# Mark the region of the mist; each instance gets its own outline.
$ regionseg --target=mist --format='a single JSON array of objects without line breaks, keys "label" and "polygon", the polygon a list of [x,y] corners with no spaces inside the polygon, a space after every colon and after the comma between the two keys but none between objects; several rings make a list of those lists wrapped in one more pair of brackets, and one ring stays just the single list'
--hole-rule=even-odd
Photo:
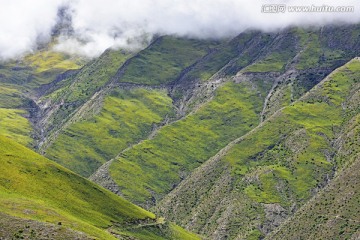
[{"label": "mist", "polygon": [[[61,32],[54,50],[90,57],[96,57],[109,47],[131,49],[144,47],[154,35],[172,35],[199,38],[225,38],[232,37],[248,29],[256,29],[264,31],[276,31],[291,26],[322,26],[328,24],[360,23],[360,1],[356,0],[301,0],[281,0],[277,1],[267,0],[250,1],[246,0],[111,0],[36,0],[32,1],[22,0],[0,0],[0,59],[16,58],[35,50],[40,42],[50,41],[54,28],[60,20],[58,10],[65,7],[71,30]],[[320,6],[324,5],[333,6],[354,6],[354,12],[293,12],[269,13],[263,12],[263,5],[271,3],[282,4],[289,6]]]}]

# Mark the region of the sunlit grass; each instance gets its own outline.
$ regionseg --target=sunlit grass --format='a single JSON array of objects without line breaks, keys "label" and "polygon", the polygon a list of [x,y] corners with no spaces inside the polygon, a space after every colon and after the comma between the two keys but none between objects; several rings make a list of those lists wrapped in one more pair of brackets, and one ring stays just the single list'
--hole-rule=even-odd
[{"label": "sunlit grass", "polygon": [[[122,229],[128,237],[135,236],[141,239],[150,239],[146,236],[154,236],[154,239],[188,239],[187,236],[193,236],[183,229],[177,230],[183,233],[177,238],[173,238],[165,232],[158,231],[156,227],[139,227],[137,223],[141,219],[155,222],[156,215],[141,208],[106,190],[53,162],[15,142],[8,137],[0,136],[0,211],[18,217],[57,224],[61,222],[62,226],[78,230],[98,239],[117,239],[106,230],[115,223],[118,229]],[[134,229],[128,232],[127,228]]]},{"label": "sunlit grass", "polygon": [[205,161],[237,136],[241,135],[252,129],[258,122],[263,100],[253,88],[247,83],[238,84],[230,82],[217,89],[214,99],[200,108],[196,113],[189,115],[183,119],[162,128],[153,139],[145,141],[126,152],[116,161],[111,166],[111,175],[120,187],[123,193],[127,198],[137,202],[145,202],[150,196],[149,189],[159,194],[163,194],[171,189],[172,185],[180,181],[180,176],[181,172],[189,172]]},{"label": "sunlit grass", "polygon": [[0,108],[0,135],[2,135],[7,136],[24,145],[29,145],[32,141],[31,137],[30,136],[32,129],[32,128],[28,120],[25,117],[21,116],[27,113],[23,110],[12,109],[8,109]]},{"label": "sunlit grass", "polygon": [[123,150],[150,134],[153,124],[159,124],[164,120],[165,116],[172,114],[172,103],[165,90],[155,90],[136,89],[132,90],[123,90],[115,91],[109,96],[105,98],[102,109],[99,114],[89,119],[78,122],[72,125],[58,136],[55,142],[47,151],[46,156],[75,171],[80,174],[87,176],[94,172],[103,163],[113,158]]}]

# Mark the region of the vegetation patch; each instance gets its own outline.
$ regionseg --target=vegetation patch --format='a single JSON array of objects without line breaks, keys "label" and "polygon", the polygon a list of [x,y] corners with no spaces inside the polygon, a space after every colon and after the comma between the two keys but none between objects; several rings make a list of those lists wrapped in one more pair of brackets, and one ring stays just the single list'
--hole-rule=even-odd
[{"label": "vegetation patch", "polygon": [[196,112],[182,119],[160,129],[153,139],[145,141],[122,154],[118,160],[113,162],[110,168],[111,175],[118,185],[125,196],[135,202],[139,203],[143,203],[148,200],[151,196],[150,192],[155,192],[155,196],[164,194],[170,190],[174,184],[178,183],[182,177],[205,161],[237,136],[245,133],[259,122],[259,116],[262,106],[263,99],[253,87],[251,84],[244,82],[240,84],[229,82],[217,90],[214,98],[210,102],[203,106]]},{"label": "vegetation patch", "polygon": [[82,175],[88,176],[94,172],[100,165],[113,158],[123,150],[135,143],[148,136],[155,125],[164,121],[165,117],[172,115],[172,103],[165,90],[148,90],[139,88],[131,90],[119,90],[113,91],[110,95],[105,98],[102,108],[98,114],[88,119],[75,123],[61,133],[58,137],[54,144],[47,149],[46,156]]},{"label": "vegetation patch", "polygon": [[209,48],[216,42],[207,41],[203,41],[192,39],[177,38],[168,36],[158,38],[152,45],[142,51],[134,57],[126,68],[124,75],[118,80],[121,82],[127,82],[140,84],[155,85],[170,83],[176,79],[184,69],[195,63],[199,59],[206,55],[209,51]]},{"label": "vegetation patch", "polygon": [[44,49],[36,52],[34,54],[30,54],[24,57],[25,63],[37,70],[34,72],[39,73],[48,71],[52,71],[56,69],[65,71],[72,69],[79,69],[83,64],[83,60],[80,58],[68,56],[68,55],[48,49]]},{"label": "vegetation patch", "polygon": [[29,145],[32,141],[31,137],[30,137],[32,130],[32,128],[28,120],[24,117],[22,115],[26,114],[26,112],[22,110],[0,108],[0,135],[3,135],[8,137],[24,145]]},{"label": "vegetation patch", "polygon": [[[80,231],[98,239],[117,239],[106,231],[111,225],[126,232],[125,237],[136,237],[140,239],[150,239],[146,236],[154,236],[154,239],[187,239],[185,235],[192,235],[184,230],[179,238],[173,238],[160,230],[154,224],[158,223],[155,215],[137,206],[106,190],[34,152],[6,137],[0,136],[0,156],[1,161],[0,168],[0,212],[16,217],[30,219],[41,222],[47,222]],[[135,229],[127,233],[126,229]],[[17,233],[20,237],[24,232]],[[153,224],[148,225],[141,222]],[[168,228],[164,225],[164,229]]]}]

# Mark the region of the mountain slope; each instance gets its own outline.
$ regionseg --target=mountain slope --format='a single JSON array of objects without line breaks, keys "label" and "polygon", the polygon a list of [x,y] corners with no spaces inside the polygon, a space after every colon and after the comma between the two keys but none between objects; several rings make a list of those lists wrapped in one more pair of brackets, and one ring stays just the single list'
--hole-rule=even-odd
[{"label": "mountain slope", "polygon": [[[358,150],[357,130],[358,122],[358,66],[355,61],[335,72],[327,80],[308,92],[335,69],[360,54],[360,25],[343,25],[309,29],[291,28],[274,33],[247,31],[232,39],[213,41],[165,36],[156,38],[148,47],[138,52],[110,49],[83,66],[82,60],[43,49],[19,61],[0,64],[0,133],[28,146],[32,146],[47,157],[85,177],[91,176],[92,180],[105,186],[136,204],[149,208],[164,200],[154,209],[188,228],[203,234],[208,238],[238,238],[259,239],[270,233],[292,215],[330,181],[337,172],[348,167],[356,158]],[[168,238],[172,234],[188,234],[171,223],[164,223],[160,219],[140,223],[141,228],[131,223],[129,228],[107,222],[113,235],[126,235],[147,239]],[[75,222],[81,218],[80,231],[87,224],[93,224],[92,219],[85,219],[71,211],[64,214],[64,218],[75,215]],[[104,230],[96,226],[90,235],[100,236]],[[17,217],[4,215],[13,222]],[[105,219],[110,211],[101,212]],[[92,209],[98,203],[90,202]],[[93,186],[84,184],[85,189]],[[64,209],[62,205],[54,210]]]},{"label": "mountain slope", "polygon": [[[220,90],[239,70],[256,89],[252,92],[260,94],[256,101],[256,113],[261,121],[278,109],[294,101],[342,62],[346,61],[359,51],[358,41],[352,38],[340,39],[331,39],[328,33],[339,29],[326,28],[319,30],[304,30],[295,28],[269,34],[256,31],[246,32],[229,41],[220,42],[178,38],[167,36],[158,38],[140,53],[109,49],[97,59],[92,60],[79,70],[63,72],[53,81],[38,88],[32,102],[19,108],[32,108],[28,116],[34,127],[32,135],[36,140],[36,146],[42,154],[84,176],[89,176],[102,164],[113,158],[132,145],[153,136],[153,130],[194,112],[213,98]],[[110,104],[119,91],[123,97],[144,88],[151,91],[142,93],[150,97],[157,95],[165,100],[168,110],[159,112],[136,104],[154,118],[146,118],[133,125],[131,130],[118,123],[116,119],[129,118],[143,119],[139,112],[120,113],[121,104]],[[62,58],[53,53],[41,52],[29,57],[27,61],[39,71],[48,71],[59,66],[73,68],[74,64],[53,61]],[[307,49],[318,54],[319,64],[311,64],[311,68],[296,67],[305,65],[302,54],[307,54]],[[219,150],[227,143],[245,132],[240,131],[218,143],[212,154]],[[355,36],[359,26],[343,26],[347,35]],[[92,126],[95,122],[102,123],[101,129],[102,134]],[[179,176],[169,184],[170,188],[179,182]],[[212,155],[204,154],[199,161],[203,161]],[[242,121],[234,114],[231,121]],[[251,106],[253,98],[245,99]],[[259,100],[264,103],[259,112]],[[10,98],[7,93],[4,97],[8,103]],[[215,115],[224,113],[213,109]],[[253,127],[257,125],[256,121],[248,124]],[[177,113],[174,117],[171,103]],[[136,101],[139,96],[135,94],[132,98]],[[349,46],[354,51],[349,51],[345,46]],[[184,173],[189,174],[193,167]],[[103,119],[111,115],[111,119]],[[222,124],[221,121],[213,124]]]},{"label": "mountain slope", "polygon": [[[36,125],[42,134],[39,146],[42,153],[52,159],[84,176],[88,176],[92,173],[103,163],[109,160],[131,145],[136,143],[148,136],[155,125],[160,125],[173,115],[171,99],[166,96],[167,92],[165,85],[175,80],[186,67],[206,55],[212,46],[218,44],[214,41],[203,41],[184,38],[166,37],[159,37],[146,48],[138,53],[128,53],[121,50],[108,50],[100,57],[87,64],[76,74],[61,81],[61,85],[55,86],[39,100],[39,104],[42,111]],[[86,130],[90,135],[83,134],[83,130],[94,122],[103,123],[102,131],[110,133],[102,137],[95,131],[93,132]],[[74,141],[81,142],[81,147],[74,148],[69,143]],[[131,105],[133,109],[121,110]],[[118,119],[128,119],[120,124]],[[109,146],[103,139],[110,139]],[[140,120],[131,122],[133,118]]]},{"label": "mountain slope", "polygon": [[69,121],[74,121],[79,119],[73,117],[74,115],[87,101],[91,101],[92,96],[97,92],[104,88],[111,83],[112,78],[127,59],[132,56],[132,53],[119,50],[116,51],[109,49],[102,54],[99,58],[93,60],[88,63],[78,71],[73,74],[67,74],[62,77],[59,82],[50,87],[50,89],[40,94],[41,97],[37,100],[37,104],[39,107],[39,113],[33,120],[35,126],[39,133],[39,140],[38,147],[41,151],[45,151],[52,143],[59,133]]},{"label": "mountain slope", "polygon": [[32,125],[30,120],[37,116],[38,107],[34,101],[37,97],[37,93],[38,89],[48,85],[57,80],[61,75],[70,70],[75,71],[83,65],[85,61],[80,58],[53,51],[51,42],[48,45],[32,53],[29,53],[21,59],[14,60],[10,60],[6,62],[0,62],[0,110],[1,126],[0,134],[13,137],[17,141],[28,146],[36,146],[34,139],[37,139],[37,134]]},{"label": "mountain slope", "polygon": [[[261,94],[256,86],[246,82],[237,82],[229,81],[216,91],[213,100],[203,106],[196,112],[180,120],[170,124],[158,130],[153,138],[145,141],[122,153],[118,159],[111,164],[110,169],[111,176],[119,186],[121,193],[129,199],[139,204],[147,201],[150,205],[155,203],[149,201],[152,197],[159,198],[166,193],[192,170],[214,154],[223,147],[237,136],[244,134],[257,124],[259,120],[258,113],[261,111],[264,94]],[[133,181],[135,175],[138,181]]]},{"label": "mountain slope", "polygon": [[135,89],[113,90],[98,103],[101,109],[99,113],[92,117],[88,117],[83,120],[73,124],[59,134],[56,140],[47,150],[45,156],[78,173],[86,177],[90,175],[104,163],[117,155],[123,150],[136,143],[150,134],[152,129],[158,124],[162,124],[169,116],[173,115],[171,99],[167,95],[166,90],[148,90],[141,88],[133,88]]},{"label": "mountain slope", "polygon": [[185,69],[198,62],[210,52],[212,51],[212,48],[216,47],[219,43],[215,41],[201,40],[185,38],[178,38],[171,36],[163,36],[157,38],[152,44],[145,49],[141,51],[131,59],[125,67],[124,72],[121,76],[118,76],[118,81],[129,83],[151,85],[163,85],[171,83],[179,77]]},{"label": "mountain slope", "polygon": [[[113,232],[120,236],[132,236],[139,239],[165,239],[174,238],[184,239],[188,235],[196,239],[196,236],[182,230],[174,225],[156,219],[155,215],[132,204],[121,198],[41,156],[6,137],[0,136],[0,154],[1,158],[0,173],[0,210],[8,221],[0,224],[5,225],[2,229],[11,229],[12,221],[18,222],[17,218],[31,219],[46,227],[42,222],[48,222],[62,226],[64,233],[63,238],[67,233],[72,234],[69,228],[84,232],[88,236],[100,239],[116,239],[109,232]],[[0,234],[9,234],[10,231],[0,231]],[[24,232],[14,232],[20,234]],[[33,221],[30,225],[34,225]]]},{"label": "mountain slope", "polygon": [[257,239],[270,233],[309,199],[332,178],[336,169],[341,169],[344,164],[352,162],[358,156],[359,142],[357,137],[349,137],[346,142],[337,140],[353,128],[351,124],[358,126],[358,117],[359,111],[358,104],[359,94],[360,64],[359,60],[355,59],[333,73],[298,101],[291,105],[277,112],[249,133],[233,142],[196,170],[162,201],[157,207],[157,211],[187,228],[215,239],[233,238]]},{"label": "mountain slope", "polygon": [[[138,204],[152,205],[173,188],[195,168],[212,156],[223,147],[236,138],[246,133],[279,109],[294,102],[338,66],[349,59],[354,54],[360,51],[359,38],[335,39],[330,39],[327,33],[335,29],[307,30],[292,28],[276,34],[259,34],[255,32],[240,35],[228,44],[239,51],[221,64],[225,66],[209,79],[194,81],[198,84],[192,88],[188,86],[190,99],[174,103],[185,116],[179,120],[160,129],[155,136],[130,149],[120,156],[117,161],[113,161],[109,168],[111,176],[119,186],[124,196]],[[316,64],[306,65],[306,56],[308,48],[319,53],[316,58],[320,59],[323,52],[329,55],[326,59]],[[206,59],[205,63],[201,61],[186,73],[183,79],[179,80],[178,87],[182,86],[181,80],[190,83],[191,74],[206,63],[214,61],[209,54]],[[258,55],[250,61],[248,65],[238,65],[237,60],[246,59],[248,51],[256,48]],[[345,31],[356,34],[359,26],[346,26]],[[353,52],[337,42],[345,41],[355,48]],[[236,69],[242,69],[234,76],[226,76]],[[227,51],[220,47],[216,53],[223,51],[224,56]],[[338,56],[331,56],[335,52],[339,52]],[[162,174],[150,174],[155,171]],[[172,91],[177,91],[175,85]],[[138,172],[142,173],[139,179]],[[137,178],[135,182],[130,180]]]},{"label": "mountain slope", "polygon": [[303,207],[297,211],[294,215],[265,239],[353,239],[359,239],[360,235],[359,225],[360,221],[359,212],[359,201],[360,197],[358,189],[360,189],[359,175],[360,163],[359,156],[356,161],[343,171],[320,192]]}]

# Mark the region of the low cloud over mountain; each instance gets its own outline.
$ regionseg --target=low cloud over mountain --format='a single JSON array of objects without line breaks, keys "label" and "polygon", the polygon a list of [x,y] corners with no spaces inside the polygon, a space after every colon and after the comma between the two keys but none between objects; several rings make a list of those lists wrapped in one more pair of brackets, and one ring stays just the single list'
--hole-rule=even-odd
[{"label": "low cloud over mountain", "polygon": [[[250,28],[266,31],[272,31],[292,25],[320,25],[336,23],[352,23],[360,21],[360,2],[355,0],[327,0],[317,1],[281,0],[277,1],[265,0],[250,1],[242,0],[148,0],[55,0],[51,1],[41,0],[30,1],[22,0],[0,0],[0,59],[5,59],[17,57],[35,48],[38,43],[49,40],[53,29],[59,20],[59,8],[65,9],[67,17],[71,19],[70,24],[71,31],[66,31],[61,33],[55,49],[71,53],[75,53],[91,57],[97,56],[107,48],[114,47],[134,48],[143,46],[155,34],[170,34],[203,38],[216,38],[232,36]],[[293,12],[289,11],[288,6],[318,7],[323,6],[335,7],[342,6],[352,6],[354,11],[346,12],[306,12],[306,9]],[[268,4],[286,4],[285,12],[269,13],[273,10]]]}]

